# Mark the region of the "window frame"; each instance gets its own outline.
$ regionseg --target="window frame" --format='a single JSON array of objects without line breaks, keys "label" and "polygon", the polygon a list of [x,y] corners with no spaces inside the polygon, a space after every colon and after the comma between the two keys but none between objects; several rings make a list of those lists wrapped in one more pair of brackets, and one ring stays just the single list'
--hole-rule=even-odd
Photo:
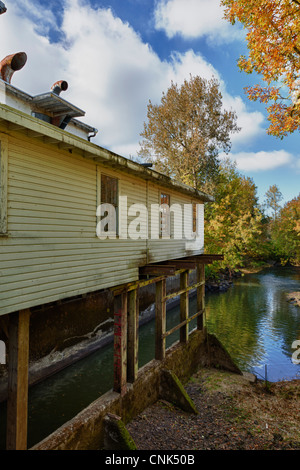
[{"label": "window frame", "polygon": [[198,203],[194,201],[192,201],[192,233],[197,235],[196,236],[196,238],[199,234],[199,218],[198,207]]},{"label": "window frame", "polygon": [[[118,178],[107,173],[100,171],[102,170],[97,166],[97,208],[102,204],[108,203],[107,201],[103,201],[102,199],[103,177],[109,178],[116,181],[117,188],[116,195],[116,204],[109,202],[111,204],[115,207],[116,211],[116,231],[111,231],[103,232],[103,236],[100,236],[101,239],[112,238],[119,238],[119,225],[120,227],[119,218],[120,204],[120,200],[119,196],[120,196],[119,178]],[[101,217],[97,215],[97,224],[101,221]]]},{"label": "window frame", "polygon": [[[171,201],[171,197],[168,193],[160,191],[160,195],[159,197],[160,199],[159,204],[160,208],[159,227],[159,238],[162,239],[170,239],[171,237],[171,216],[170,211]],[[163,234],[163,219],[164,215],[167,220],[167,224],[169,229],[168,234]],[[167,212],[163,212],[162,205],[164,204],[168,204],[169,209]],[[167,198],[168,202],[169,203],[163,202],[162,203],[162,198]]]}]

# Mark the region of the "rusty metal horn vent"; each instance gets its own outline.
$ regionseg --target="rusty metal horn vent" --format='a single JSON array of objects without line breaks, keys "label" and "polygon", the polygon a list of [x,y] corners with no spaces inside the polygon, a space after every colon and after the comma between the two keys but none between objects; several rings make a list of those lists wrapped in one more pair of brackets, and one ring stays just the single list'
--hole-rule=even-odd
[{"label": "rusty metal horn vent", "polygon": [[5,57],[0,63],[0,78],[6,82],[11,84],[11,79],[14,72],[19,70],[22,69],[25,64],[27,60],[27,56],[25,52],[19,52]]},{"label": "rusty metal horn vent", "polygon": [[51,92],[56,93],[54,94],[58,95],[62,92],[60,91],[66,91],[68,88],[68,83],[66,81],[62,80],[61,80],[54,83],[51,88]]},{"label": "rusty metal horn vent", "polygon": [[5,5],[1,0],[0,3],[0,15],[6,12],[7,10],[6,6]]}]

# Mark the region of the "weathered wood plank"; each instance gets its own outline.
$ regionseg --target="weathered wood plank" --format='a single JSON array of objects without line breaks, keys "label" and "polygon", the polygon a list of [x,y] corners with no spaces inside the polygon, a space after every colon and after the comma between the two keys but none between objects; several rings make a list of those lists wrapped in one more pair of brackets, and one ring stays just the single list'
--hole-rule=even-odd
[{"label": "weathered wood plank", "polygon": [[114,391],[122,395],[126,392],[127,374],[127,293],[123,293],[114,297]]},{"label": "weathered wood plank", "polygon": [[10,316],[8,347],[8,390],[7,413],[7,450],[27,450],[27,428],[28,406],[28,373],[29,351],[29,332],[30,310],[26,309],[12,314]]},{"label": "weathered wood plank", "polygon": [[[189,314],[189,295],[187,290],[188,286],[188,271],[186,271],[180,274],[180,287],[183,291],[180,296],[180,320],[181,322],[185,322],[188,318]],[[180,342],[187,343],[188,341],[188,325],[186,322],[180,329]]]},{"label": "weathered wood plank", "polygon": [[188,292],[194,289],[195,289],[200,286],[203,285],[203,280],[192,285],[173,293],[166,295],[165,300],[168,300],[184,293],[184,292]]},{"label": "weathered wood plank", "polygon": [[132,383],[136,381],[138,374],[138,338],[139,316],[139,302],[138,289],[128,292],[128,329],[127,362],[127,380]]},{"label": "weathered wood plank", "polygon": [[148,266],[144,266],[139,269],[140,275],[163,275],[161,274],[170,275],[175,275],[176,271],[176,266],[170,265],[156,265],[150,266],[152,265],[146,265]]},{"label": "weathered wood plank", "polygon": [[188,324],[196,318],[203,314],[204,313],[203,311],[199,311],[193,315],[186,320],[180,323],[164,333],[164,335],[163,335],[165,338],[173,333],[182,327],[183,325]]},{"label": "weathered wood plank", "polygon": [[206,254],[198,254],[200,255],[196,255],[188,257],[187,256],[187,260],[190,260],[195,262],[196,263],[200,263],[209,264],[213,262],[214,261],[220,261],[224,259],[224,255]]},{"label": "weathered wood plank", "polygon": [[[203,264],[198,264],[197,269],[197,280],[200,284],[197,288],[197,310],[200,311],[205,311],[205,265]],[[202,330],[204,326],[204,312],[203,315],[198,316],[197,321],[197,328],[198,330]]]}]

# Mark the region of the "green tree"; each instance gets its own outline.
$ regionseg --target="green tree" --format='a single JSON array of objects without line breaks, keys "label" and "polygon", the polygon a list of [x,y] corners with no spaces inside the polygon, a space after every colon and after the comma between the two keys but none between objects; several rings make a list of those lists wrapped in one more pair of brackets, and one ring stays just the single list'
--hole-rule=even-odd
[{"label": "green tree", "polygon": [[286,203],[282,209],[281,209],[278,217],[272,226],[271,231],[271,238],[274,255],[284,264],[288,262],[296,265],[300,265],[300,193],[297,197]]},{"label": "green tree", "polygon": [[262,237],[264,236],[263,215],[259,208],[256,192],[257,188],[251,179],[241,175],[237,170],[235,164],[227,160],[220,165],[220,172],[215,193],[215,202],[207,204],[205,211],[206,215],[205,231],[206,251],[212,253],[220,253],[224,254],[224,260],[220,266],[233,270],[243,265],[248,259],[264,257],[264,243],[262,243]]},{"label": "green tree", "polygon": [[265,205],[267,209],[271,209],[274,221],[275,220],[276,220],[278,216],[279,210],[280,212],[281,207],[279,203],[283,198],[282,194],[279,189],[276,185],[271,185],[265,195],[266,196]]},{"label": "green tree", "polygon": [[236,115],[234,111],[227,111],[222,109],[222,96],[219,89],[219,82],[215,79],[207,80],[198,76],[194,77],[191,76],[189,81],[185,80],[181,87],[172,82],[170,88],[163,94],[159,105],[154,105],[149,101],[147,114],[148,122],[144,124],[144,129],[140,136],[144,138],[140,145],[139,156],[154,164],[156,170],[174,178],[197,189],[207,190],[207,186],[215,179],[218,172],[219,161],[218,156],[220,150],[228,153],[231,147],[230,134],[239,131],[236,121]]}]

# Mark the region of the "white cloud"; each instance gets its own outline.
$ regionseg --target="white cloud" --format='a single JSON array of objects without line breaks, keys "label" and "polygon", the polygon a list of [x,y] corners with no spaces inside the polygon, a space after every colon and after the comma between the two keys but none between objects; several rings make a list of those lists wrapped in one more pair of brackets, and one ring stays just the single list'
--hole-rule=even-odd
[{"label": "white cloud", "polygon": [[239,96],[233,97],[229,95],[223,85],[222,88],[224,109],[232,109],[236,112],[237,116],[237,121],[238,125],[241,129],[239,133],[233,134],[231,139],[233,151],[236,149],[237,150],[241,147],[246,143],[262,135],[267,131],[263,128],[264,118],[263,114],[257,111],[249,112],[243,100]]},{"label": "white cloud", "polygon": [[231,159],[236,161],[238,169],[242,171],[257,172],[271,170],[284,166],[294,166],[294,159],[293,155],[288,152],[284,150],[276,150],[274,151],[246,152],[242,152],[230,155]]},{"label": "white cloud", "polygon": [[235,28],[223,18],[224,10],[220,4],[220,0],[160,0],[157,4],[155,14],[155,25],[157,29],[164,30],[168,37],[171,38],[178,34],[182,36],[186,39],[193,39],[205,36],[217,43],[224,40],[228,42],[241,38],[242,33],[240,28]]},{"label": "white cloud", "polygon": [[[35,1],[26,0],[26,11],[31,13],[30,6],[34,7],[33,16],[21,14],[22,0],[6,0],[7,12],[1,18],[1,34],[5,41],[0,41],[0,58],[13,52],[24,51],[28,54],[28,62],[21,71],[15,73],[12,80],[13,85],[33,95],[48,91],[54,82],[62,79],[68,81],[70,88],[61,96],[86,111],[86,116],[83,120],[98,129],[99,133],[92,141],[126,156],[135,154],[139,147],[140,133],[146,120],[147,106],[149,99],[154,103],[159,103],[163,91],[167,90],[172,80],[180,85],[190,74],[201,76],[208,79],[214,76],[220,81],[225,108],[231,107],[236,110],[239,116],[239,123],[243,128],[241,133],[233,136],[233,142],[238,145],[245,139],[251,139],[260,132],[263,118],[261,113],[249,113],[241,98],[230,96],[226,91],[226,87],[217,70],[199,53],[189,50],[184,53],[174,52],[168,61],[162,61],[149,45],[144,43],[140,37],[129,24],[114,16],[110,9],[92,8],[88,1],[68,0],[61,4],[63,18],[61,26],[55,23],[54,17],[45,10],[45,15],[39,13],[39,29],[36,28],[37,9]],[[50,26],[64,38],[64,42],[51,43],[41,32],[49,30]]]}]

